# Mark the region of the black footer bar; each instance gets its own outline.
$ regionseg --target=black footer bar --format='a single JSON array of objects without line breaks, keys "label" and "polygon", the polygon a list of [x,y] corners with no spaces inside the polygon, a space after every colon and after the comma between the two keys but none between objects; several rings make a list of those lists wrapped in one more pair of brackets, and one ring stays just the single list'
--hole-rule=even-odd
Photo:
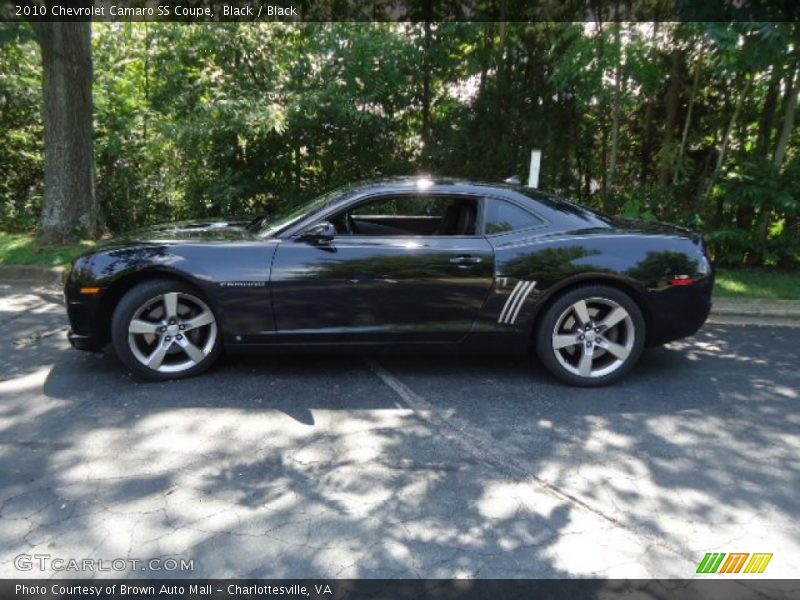
[{"label": "black footer bar", "polygon": [[734,600],[756,598],[797,598],[800,583],[796,580],[742,579],[722,579],[715,575],[713,579],[673,580],[604,580],[600,579],[492,580],[326,580],[320,579],[298,580],[275,579],[50,579],[0,580],[0,599],[37,600],[140,599],[163,599],[232,600],[236,599],[347,600],[469,600],[543,599],[596,600],[623,598],[627,600],[694,600],[707,599]]}]

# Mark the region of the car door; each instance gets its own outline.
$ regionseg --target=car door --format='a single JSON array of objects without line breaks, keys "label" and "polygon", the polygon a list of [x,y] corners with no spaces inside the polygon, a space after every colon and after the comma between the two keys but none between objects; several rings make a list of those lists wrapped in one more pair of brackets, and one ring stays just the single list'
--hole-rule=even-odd
[{"label": "car door", "polygon": [[[457,342],[470,331],[490,291],[494,272],[494,254],[491,246],[482,235],[477,235],[482,199],[476,197],[432,195],[420,199],[420,195],[389,194],[371,198],[329,218],[337,227],[336,237],[325,243],[316,243],[298,236],[281,241],[273,262],[271,280],[273,304],[279,341],[289,343],[337,343]],[[454,215],[453,206],[463,202],[474,205],[471,227],[469,214]],[[428,199],[430,203],[423,214],[417,214]],[[383,208],[371,210],[375,203],[382,203]]]}]

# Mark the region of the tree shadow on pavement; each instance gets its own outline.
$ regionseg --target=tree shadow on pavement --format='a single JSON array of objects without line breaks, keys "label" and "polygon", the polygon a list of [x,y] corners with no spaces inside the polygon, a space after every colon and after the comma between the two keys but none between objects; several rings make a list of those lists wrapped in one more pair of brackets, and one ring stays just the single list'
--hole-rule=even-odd
[{"label": "tree shadow on pavement", "polygon": [[[68,557],[182,557],[195,559],[194,573],[156,573],[160,576],[385,577],[438,577],[691,576],[688,565],[710,550],[772,551],[774,544],[796,552],[800,429],[793,347],[786,330],[763,331],[714,327],[688,341],[649,351],[636,371],[618,386],[593,391],[559,386],[525,360],[498,358],[379,357],[379,364],[426,405],[413,407],[359,358],[311,356],[230,358],[208,376],[180,382],[145,384],[133,380],[111,359],[66,351],[64,340],[44,339],[39,368],[29,356],[19,376],[0,383],[0,574],[16,575],[10,560],[16,553],[44,551]],[[483,455],[488,445],[507,459],[508,469]]]}]

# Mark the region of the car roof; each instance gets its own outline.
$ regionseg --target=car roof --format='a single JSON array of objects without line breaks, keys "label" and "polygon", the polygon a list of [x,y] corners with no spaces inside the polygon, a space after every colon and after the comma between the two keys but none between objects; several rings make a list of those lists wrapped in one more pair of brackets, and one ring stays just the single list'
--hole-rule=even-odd
[{"label": "car roof", "polygon": [[487,188],[506,189],[513,189],[517,186],[492,182],[451,177],[420,175],[400,176],[369,179],[352,184],[352,191],[381,189],[383,191],[407,191],[417,189],[421,191],[429,191],[433,189],[437,191],[465,191],[469,190],[476,191],[481,188],[484,192]]},{"label": "car roof", "polygon": [[609,226],[602,217],[588,209],[560,197],[520,185],[424,175],[379,178],[359,181],[338,188],[330,193],[337,193],[337,197],[324,207],[280,231],[278,235],[291,235],[305,227],[319,213],[330,215],[353,203],[359,202],[369,196],[387,194],[405,194],[416,191],[423,193],[462,194],[497,196],[518,202],[558,229],[582,229]]},{"label": "car roof", "polygon": [[379,178],[360,181],[349,186],[350,197],[375,193],[402,193],[416,190],[429,193],[454,193],[491,194],[514,199],[529,205],[533,202],[549,221],[558,223],[564,226],[584,227],[589,226],[607,226],[607,221],[599,214],[583,206],[562,197],[522,185],[447,177],[422,175]]}]

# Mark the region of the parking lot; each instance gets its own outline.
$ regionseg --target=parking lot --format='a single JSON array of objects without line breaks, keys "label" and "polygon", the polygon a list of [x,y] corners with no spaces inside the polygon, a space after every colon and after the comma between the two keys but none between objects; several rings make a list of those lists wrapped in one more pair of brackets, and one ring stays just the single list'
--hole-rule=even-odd
[{"label": "parking lot", "polygon": [[[672,577],[691,577],[706,552],[773,552],[765,577],[796,577],[800,549],[800,329],[708,324],[695,338],[648,351],[634,373],[617,386],[588,391],[560,386],[529,360],[501,358],[297,356],[227,358],[208,375],[186,381],[154,384],[134,381],[112,357],[71,351],[65,339],[66,322],[59,291],[0,283],[0,577],[80,576],[305,577]],[[138,564],[121,572],[58,572],[51,567],[19,570],[19,554],[68,559],[189,560],[192,569],[154,572]]]}]

